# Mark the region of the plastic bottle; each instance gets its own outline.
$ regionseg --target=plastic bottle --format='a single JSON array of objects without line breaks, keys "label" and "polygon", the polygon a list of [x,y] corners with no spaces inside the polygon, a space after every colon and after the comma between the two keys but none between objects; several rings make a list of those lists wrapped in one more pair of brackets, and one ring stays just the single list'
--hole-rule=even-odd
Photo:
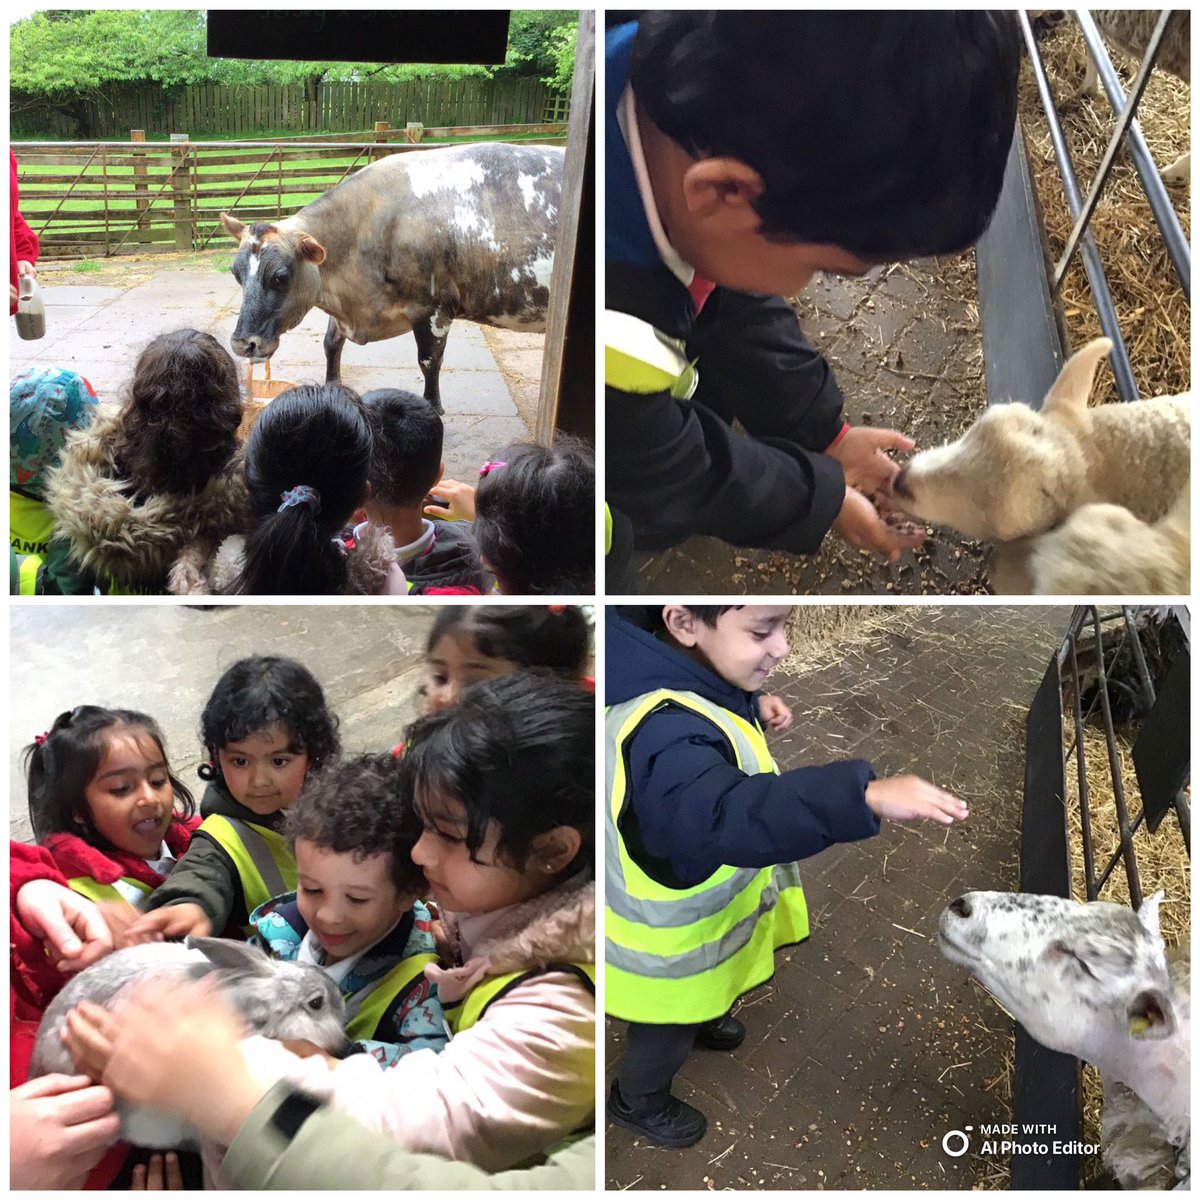
[{"label": "plastic bottle", "polygon": [[34,340],[42,338],[45,334],[45,313],[43,296],[35,278],[27,274],[19,277],[19,294],[16,321],[17,332],[23,340]]}]

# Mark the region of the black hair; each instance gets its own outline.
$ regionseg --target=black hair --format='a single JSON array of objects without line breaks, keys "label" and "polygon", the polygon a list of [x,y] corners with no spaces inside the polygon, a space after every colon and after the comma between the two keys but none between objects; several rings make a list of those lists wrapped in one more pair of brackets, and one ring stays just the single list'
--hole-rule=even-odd
[{"label": "black hair", "polygon": [[443,421],[430,402],[415,393],[396,389],[377,389],[364,394],[361,400],[372,431],[373,445],[370,461],[369,478],[375,500],[387,505],[404,506],[420,505],[437,480],[442,461],[443,437]]},{"label": "black hair", "polygon": [[564,825],[579,831],[581,850],[566,871],[572,875],[583,868],[595,875],[594,697],[575,683],[531,672],[520,672],[477,683],[465,692],[460,703],[415,722],[407,731],[403,778],[416,812],[424,819],[431,802],[440,795],[462,803],[467,813],[466,844],[474,862],[493,820],[499,825],[498,857],[523,871],[537,836]]},{"label": "black hair", "polygon": [[641,14],[632,53],[630,80],[636,98],[659,129],[694,157],[729,156],[748,164],[763,178],[764,191],[755,204],[764,237],[787,242],[831,243],[868,261],[885,262],[960,251],[976,242],[988,225],[998,199],[1015,125],[1020,44],[1014,12],[993,11],[747,11],[736,8],[718,11],[654,11]]},{"label": "black hair", "polygon": [[364,754],[328,763],[319,771],[308,776],[297,800],[284,814],[283,833],[294,854],[296,841],[304,840],[338,854],[352,854],[356,861],[387,851],[393,857],[389,876],[399,892],[423,895],[428,889],[422,869],[412,861],[411,852],[422,832],[421,823],[400,788],[401,762],[390,754]]},{"label": "black hair", "polygon": [[[348,573],[344,550],[334,541],[366,494],[371,447],[371,431],[356,393],[338,384],[303,385],[283,392],[267,406],[255,425],[246,447],[245,475],[256,526],[246,542],[244,567],[232,590],[242,594],[338,594],[346,589]],[[302,485],[317,492],[316,503],[307,500],[280,508],[285,494]]]},{"label": "black hair", "polygon": [[[85,705],[59,715],[44,738],[23,748],[23,763],[27,779],[29,814],[36,842],[42,842],[53,833],[72,833],[94,847],[110,849],[109,842],[96,828],[84,793],[104,757],[107,731],[119,728],[142,729],[156,743],[164,762],[168,762],[163,734],[157,723],[147,715],[137,711]],[[195,800],[187,787],[167,767],[167,772],[174,798],[174,811],[185,820],[195,814]]]},{"label": "black hair", "polygon": [[321,766],[340,752],[337,717],[328,709],[320,684],[302,664],[288,657],[254,656],[239,660],[226,670],[217,682],[201,714],[201,740],[209,760],[198,769],[204,781],[223,780],[218,752],[230,743],[238,742],[277,723],[287,732],[289,753],[307,753],[312,769]]},{"label": "black hair", "polygon": [[505,465],[494,468],[481,480],[476,490],[473,532],[479,551],[507,595],[594,593],[595,470],[589,446],[582,440],[561,435],[550,448],[533,443],[512,444],[496,456]]},{"label": "black hair", "polygon": [[456,605],[442,607],[431,628],[426,643],[426,652],[431,654],[440,639],[448,634],[466,636],[483,657],[512,661],[519,668],[541,668],[577,681],[588,665],[590,650],[590,633],[588,623],[581,609],[573,605]]},{"label": "black hair", "polygon": [[[622,617],[648,632],[657,634],[666,632],[662,605],[621,605],[615,606]],[[711,628],[715,628],[721,615],[729,611],[743,608],[745,605],[712,605],[706,606],[684,605],[685,610],[697,618],[705,625]]]}]

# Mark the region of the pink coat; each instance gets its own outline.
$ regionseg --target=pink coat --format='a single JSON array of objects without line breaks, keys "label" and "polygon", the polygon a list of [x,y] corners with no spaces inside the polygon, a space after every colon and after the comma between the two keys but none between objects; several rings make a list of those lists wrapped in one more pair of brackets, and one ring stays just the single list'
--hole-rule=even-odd
[{"label": "pink coat", "polygon": [[[567,1135],[590,1123],[594,1116],[596,1017],[594,994],[573,974],[549,971],[521,983],[492,1003],[477,1024],[455,1036],[440,1054],[425,1049],[408,1055],[383,1072],[369,1055],[357,1055],[330,1068],[321,1058],[297,1059],[277,1044],[254,1037],[242,1045],[251,1069],[266,1082],[286,1077],[331,1101],[369,1128],[388,1132],[406,1149],[433,1153],[496,1172],[541,1155]],[[472,918],[444,914],[448,929],[457,934],[465,968],[429,969],[450,1001],[480,975],[499,975],[556,961],[595,962],[595,884],[576,880],[523,904]]]}]

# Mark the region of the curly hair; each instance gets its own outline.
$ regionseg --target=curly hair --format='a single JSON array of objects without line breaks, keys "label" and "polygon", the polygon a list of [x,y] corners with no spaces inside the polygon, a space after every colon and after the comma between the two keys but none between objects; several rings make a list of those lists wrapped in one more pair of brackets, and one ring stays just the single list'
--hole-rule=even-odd
[{"label": "curly hair", "polygon": [[[27,779],[29,813],[34,835],[39,844],[53,833],[71,833],[97,848],[108,848],[109,844],[96,828],[86,798],[86,788],[95,775],[105,752],[107,732],[123,728],[142,729],[156,744],[165,763],[167,759],[164,737],[158,724],[148,715],[135,711],[84,705],[58,715],[45,738],[24,747],[23,762]],[[168,768],[167,774],[173,791],[175,812],[186,820],[196,812],[193,794]]]},{"label": "curly hair", "polygon": [[458,605],[442,607],[427,636],[426,653],[431,653],[445,635],[463,635],[486,658],[505,659],[520,668],[541,668],[578,681],[587,667],[590,650],[590,633],[588,623],[581,609],[574,605]]},{"label": "curly hair", "polygon": [[227,466],[237,447],[237,431],[243,414],[237,370],[230,354],[209,334],[193,329],[181,329],[158,337],[139,355],[126,406],[122,410],[113,456],[120,476],[130,482],[139,496],[200,491]]},{"label": "curly hair", "polygon": [[473,532],[481,556],[491,568],[503,592],[509,595],[591,594],[594,590],[595,470],[590,448],[580,439],[560,436],[552,447],[521,443],[511,445],[496,456],[505,465],[488,473],[478,484]]},{"label": "curly hair", "polygon": [[389,875],[398,892],[421,895],[428,889],[422,869],[412,861],[411,852],[422,832],[421,824],[400,788],[401,763],[390,754],[363,754],[332,762],[308,777],[296,802],[284,814],[283,832],[292,851],[300,839],[335,853],[353,855],[356,861],[387,851],[393,857]]},{"label": "curly hair", "polygon": [[467,815],[466,844],[474,862],[494,819],[499,828],[498,857],[523,871],[539,836],[563,825],[579,831],[581,848],[568,870],[572,873],[584,868],[594,874],[595,791],[594,787],[595,697],[576,683],[532,672],[521,672],[480,682],[467,690],[458,704],[416,721],[407,731],[402,780],[405,792],[423,821],[432,799],[445,796],[463,804]]},{"label": "curly hair", "polygon": [[289,736],[289,753],[307,753],[312,768],[320,767],[340,752],[337,717],[328,709],[320,684],[302,664],[286,657],[254,656],[239,660],[221,675],[201,714],[201,739],[209,760],[199,768],[200,777],[206,781],[223,780],[218,751],[278,723]]}]

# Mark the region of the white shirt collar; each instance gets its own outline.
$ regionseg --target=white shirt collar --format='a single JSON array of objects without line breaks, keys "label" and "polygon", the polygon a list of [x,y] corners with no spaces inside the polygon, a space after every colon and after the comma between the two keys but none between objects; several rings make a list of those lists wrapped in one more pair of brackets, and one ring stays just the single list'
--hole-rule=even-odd
[{"label": "white shirt collar", "polygon": [[636,103],[631,86],[627,84],[617,106],[617,120],[626,141],[648,224],[656,247],[663,262],[685,287],[690,287],[695,276],[695,269],[683,259],[669,242],[659,217],[646,164],[636,117]]}]

